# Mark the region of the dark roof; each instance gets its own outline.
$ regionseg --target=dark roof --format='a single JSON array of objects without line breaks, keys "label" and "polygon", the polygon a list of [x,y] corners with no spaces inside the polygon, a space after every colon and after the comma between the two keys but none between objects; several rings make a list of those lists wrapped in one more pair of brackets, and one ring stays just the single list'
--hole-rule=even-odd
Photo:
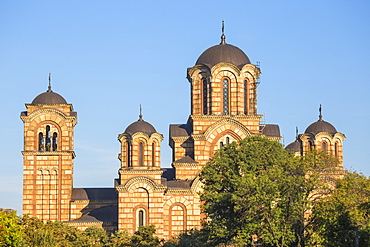
[{"label": "dark roof", "polygon": [[113,188],[73,188],[72,192],[72,196],[71,200],[111,200],[109,201],[117,200],[117,194],[115,189]]},{"label": "dark roof", "polygon": [[163,169],[162,179],[165,179],[161,182],[164,183],[168,180],[173,180],[175,177],[175,172],[173,168],[163,168],[162,171]]},{"label": "dark roof", "polygon": [[224,39],[221,42],[221,44],[210,47],[201,54],[196,62],[196,66],[197,65],[201,64],[206,65],[211,68],[212,67],[217,64],[223,62],[227,62],[231,63],[240,67],[246,64],[250,64],[251,63],[248,57],[242,50],[235,46],[228,44],[227,45]]},{"label": "dark roof", "polygon": [[170,180],[172,181],[167,181],[167,186],[171,188],[177,188],[186,189],[190,189],[191,185],[191,184],[193,180]]},{"label": "dark roof", "polygon": [[172,163],[198,163],[198,162],[194,160],[194,159],[189,156],[184,156],[186,157],[182,157],[182,158],[175,161]]},{"label": "dark roof", "polygon": [[82,215],[80,218],[70,221],[68,222],[73,222],[77,223],[81,222],[81,223],[102,222],[118,222],[118,206],[116,205],[111,205],[109,206],[101,207]]},{"label": "dark roof", "polygon": [[52,91],[50,85],[49,88],[46,92],[42,93],[35,97],[33,101],[32,100],[32,104],[67,104],[67,101],[60,95],[59,94]]},{"label": "dark roof", "polygon": [[299,141],[297,140],[287,145],[285,148],[286,149],[290,150],[294,152],[301,152],[301,145]]},{"label": "dark roof", "polygon": [[310,133],[314,135],[315,135],[321,132],[326,132],[332,134],[338,133],[337,132],[337,131],[333,125],[327,122],[322,120],[323,119],[320,119],[316,122],[315,122],[308,126],[305,132],[306,133]]},{"label": "dark roof", "polygon": [[170,124],[169,133],[170,137],[182,137],[189,136],[191,133],[191,125],[189,124]]},{"label": "dark roof", "polygon": [[131,134],[131,135],[138,132],[142,132],[147,134],[150,135],[154,133],[156,133],[156,129],[149,123],[143,120],[141,114],[138,121],[132,123],[126,128],[125,133]]},{"label": "dark roof", "polygon": [[265,124],[260,126],[261,132],[264,135],[268,137],[280,137],[280,130],[278,125],[274,124]]}]

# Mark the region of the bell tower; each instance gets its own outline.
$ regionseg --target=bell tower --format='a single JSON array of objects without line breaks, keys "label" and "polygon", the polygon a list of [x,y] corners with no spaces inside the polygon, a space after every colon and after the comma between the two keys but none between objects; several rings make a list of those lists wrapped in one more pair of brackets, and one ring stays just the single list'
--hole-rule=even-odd
[{"label": "bell tower", "polygon": [[52,91],[50,84],[50,75],[48,91],[39,95],[33,100],[31,104],[26,104],[27,110],[21,113],[20,117],[24,123],[24,147],[22,152],[23,156],[23,214],[39,218],[43,220],[57,220],[64,221],[68,220],[69,210],[69,204],[71,197],[73,182],[73,161],[75,157],[74,148],[74,128],[77,123],[77,113],[73,111],[73,106],[66,101],[62,96]]}]

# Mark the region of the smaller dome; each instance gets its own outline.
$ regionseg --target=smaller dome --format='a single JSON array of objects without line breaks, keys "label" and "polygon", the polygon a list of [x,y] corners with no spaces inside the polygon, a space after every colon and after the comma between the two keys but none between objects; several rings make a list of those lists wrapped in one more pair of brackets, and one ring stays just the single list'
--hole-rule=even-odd
[{"label": "smaller dome", "polygon": [[308,126],[305,132],[306,133],[311,133],[315,135],[321,132],[326,132],[332,134],[338,133],[337,132],[337,131],[333,125],[321,119],[316,122],[315,122]]},{"label": "smaller dome", "polygon": [[47,91],[36,96],[32,102],[32,104],[68,104],[66,100],[60,95],[58,93],[54,93],[51,89],[50,85]]},{"label": "smaller dome", "polygon": [[127,127],[124,133],[133,134],[138,132],[142,132],[147,134],[150,135],[154,133],[156,133],[156,129],[149,123],[145,121],[142,119],[142,115],[140,115],[138,121],[134,122]]},{"label": "smaller dome", "polygon": [[301,145],[299,141],[297,140],[289,144],[285,147],[285,149],[290,150],[294,152],[301,152]]}]

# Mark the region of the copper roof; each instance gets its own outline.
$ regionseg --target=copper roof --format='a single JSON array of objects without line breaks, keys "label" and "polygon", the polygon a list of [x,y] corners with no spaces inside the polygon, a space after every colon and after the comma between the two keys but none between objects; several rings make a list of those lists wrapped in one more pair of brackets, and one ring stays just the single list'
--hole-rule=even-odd
[{"label": "copper roof", "polygon": [[142,115],[140,115],[138,121],[134,122],[127,127],[125,131],[125,133],[131,134],[131,135],[138,132],[142,132],[147,134],[150,135],[154,133],[156,133],[156,129],[149,123],[145,121],[142,119]]},{"label": "copper roof", "polygon": [[265,125],[261,125],[260,128],[262,134],[268,137],[280,137],[280,130],[278,125],[274,124],[263,124]]},{"label": "copper roof", "polygon": [[286,149],[290,150],[294,152],[301,152],[301,145],[299,141],[297,140],[287,145],[285,148]]},{"label": "copper roof", "polygon": [[305,132],[306,133],[311,133],[315,135],[321,132],[326,132],[332,134],[338,133],[335,127],[331,124],[325,121],[324,122],[321,118],[316,122],[315,122],[308,126]]},{"label": "copper roof", "polygon": [[67,104],[67,101],[60,95],[59,94],[52,91],[50,85],[48,89],[46,92],[40,94],[36,97],[34,99],[32,102],[32,104]]},{"label": "copper roof", "polygon": [[251,63],[248,57],[242,50],[235,46],[229,44],[223,43],[221,43],[221,44],[210,47],[201,54],[196,62],[196,66],[197,65],[201,64],[206,65],[211,68],[212,67],[217,64],[222,62],[226,62],[234,64],[240,67],[246,64],[250,64]]}]

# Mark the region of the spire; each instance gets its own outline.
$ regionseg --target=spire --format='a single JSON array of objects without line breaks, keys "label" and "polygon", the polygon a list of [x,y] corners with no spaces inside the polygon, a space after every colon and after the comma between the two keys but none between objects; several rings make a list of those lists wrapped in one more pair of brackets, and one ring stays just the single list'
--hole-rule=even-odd
[{"label": "spire", "polygon": [[320,103],[319,112],[319,121],[322,121],[322,106]]},{"label": "spire", "polygon": [[296,125],[296,139],[298,136],[298,127]]},{"label": "spire", "polygon": [[140,111],[139,120],[137,121],[143,121],[142,116],[142,107],[140,103]]},{"label": "spire", "polygon": [[48,88],[47,92],[52,92],[51,87],[51,73],[49,73],[48,80]]},{"label": "spire", "polygon": [[221,43],[219,44],[226,44],[226,40],[225,42],[226,39],[226,36],[224,34],[224,19],[222,22],[222,30]]}]

